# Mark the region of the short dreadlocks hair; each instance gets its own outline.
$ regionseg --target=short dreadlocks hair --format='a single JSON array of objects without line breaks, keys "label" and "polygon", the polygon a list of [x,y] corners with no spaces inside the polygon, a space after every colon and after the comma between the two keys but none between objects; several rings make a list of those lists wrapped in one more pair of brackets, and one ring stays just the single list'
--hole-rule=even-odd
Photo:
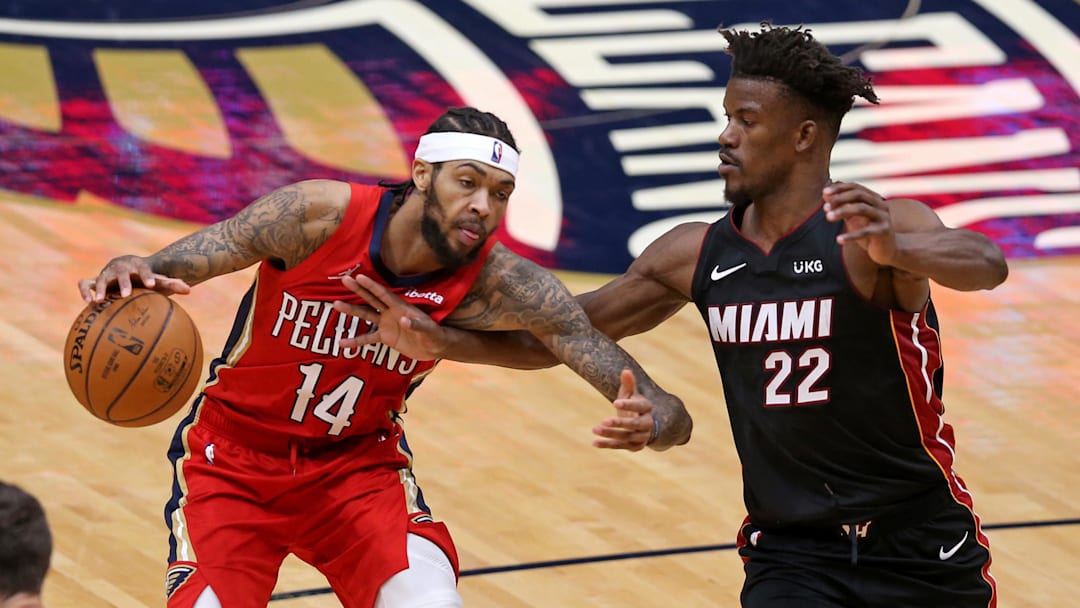
[{"label": "short dreadlocks hair", "polygon": [[834,131],[838,133],[841,119],[853,106],[855,96],[860,96],[873,103],[879,103],[870,78],[859,68],[846,65],[811,35],[810,30],[777,26],[763,21],[760,32],[752,32],[720,28],[720,33],[728,42],[726,52],[733,57],[731,77],[761,78],[779,82],[824,114]]}]

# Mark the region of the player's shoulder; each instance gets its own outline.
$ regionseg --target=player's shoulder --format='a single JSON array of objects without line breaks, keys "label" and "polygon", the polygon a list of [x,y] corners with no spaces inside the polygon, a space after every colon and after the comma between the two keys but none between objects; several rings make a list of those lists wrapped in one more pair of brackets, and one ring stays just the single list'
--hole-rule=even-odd
[{"label": "player's shoulder", "polygon": [[632,263],[622,277],[628,280],[644,280],[664,284],[681,294],[688,295],[693,275],[706,237],[712,224],[694,221],[681,223],[671,228],[650,243]]},{"label": "player's shoulder", "polygon": [[680,223],[658,237],[647,246],[638,258],[641,263],[651,265],[658,264],[663,265],[668,262],[681,261],[690,258],[696,259],[711,226],[709,223],[695,221]]},{"label": "player's shoulder", "polygon": [[539,265],[525,257],[512,251],[501,242],[496,242],[492,247],[485,260],[483,272],[491,275],[505,277],[507,273],[514,271],[519,272],[524,269],[542,269]]},{"label": "player's shoulder", "polygon": [[548,269],[534,261],[514,252],[498,241],[486,257],[476,283],[483,285],[482,289],[520,291],[523,285],[532,288],[559,283],[559,279]]},{"label": "player's shoulder", "polygon": [[713,224],[699,221],[692,222],[684,222],[677,225],[662,236],[673,242],[681,244],[691,244],[696,246],[700,244],[707,234]]},{"label": "player's shoulder", "polygon": [[291,185],[300,191],[307,200],[314,204],[337,205],[343,206],[348,204],[356,185],[341,180],[321,179],[309,179],[296,182]]}]

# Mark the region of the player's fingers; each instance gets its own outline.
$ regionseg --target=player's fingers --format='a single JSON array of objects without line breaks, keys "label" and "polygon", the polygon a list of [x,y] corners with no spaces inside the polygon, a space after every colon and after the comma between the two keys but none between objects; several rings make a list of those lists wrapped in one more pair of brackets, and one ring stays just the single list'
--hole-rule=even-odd
[{"label": "player's fingers", "polygon": [[386,308],[399,303],[403,303],[403,300],[383,285],[366,275],[361,274],[354,277],[358,284],[369,292],[374,298],[380,302],[380,308]]},{"label": "player's fingers", "polygon": [[148,289],[154,289],[157,279],[162,276],[153,272],[148,263],[144,260],[140,258],[135,261],[133,267],[129,272],[121,273],[122,275],[127,274],[130,282],[130,275],[136,275],[143,286]]},{"label": "player's fingers", "polygon": [[427,334],[431,334],[439,332],[441,327],[428,316],[424,314],[414,315],[407,311],[399,317],[398,323],[401,328],[414,333]]},{"label": "player's fingers", "polygon": [[852,204],[861,203],[876,207],[885,207],[884,199],[875,193],[863,188],[856,188],[854,189],[839,191],[824,197],[826,211],[846,206]]},{"label": "player's fingers", "polygon": [[97,279],[84,279],[79,279],[78,286],[80,294],[83,300],[88,303],[92,301],[93,297],[93,293],[92,290]]},{"label": "player's fingers", "polygon": [[365,346],[367,345],[381,343],[384,341],[384,337],[378,325],[374,324],[370,324],[368,332],[351,337],[339,338],[338,343],[347,348],[352,347],[352,348]]},{"label": "player's fingers", "polygon": [[99,302],[104,301],[109,285],[111,281],[110,274],[106,272],[102,272],[96,279],[94,282],[94,301]]},{"label": "player's fingers", "polygon": [[333,303],[333,308],[339,312],[353,316],[358,317],[363,320],[372,323],[376,323],[379,319],[379,314],[372,306],[345,302],[338,300]]},{"label": "player's fingers", "polygon": [[131,275],[125,272],[117,274],[117,284],[120,296],[124,298],[128,297],[131,293],[132,287]]},{"label": "player's fingers", "polygon": [[839,221],[855,217],[863,217],[877,222],[884,221],[888,216],[887,210],[862,202],[857,203],[852,203],[839,207],[833,207],[827,211],[826,216],[829,221]]},{"label": "player's fingers", "polygon": [[651,436],[651,431],[636,431],[603,423],[593,428],[594,439],[593,443],[594,447],[609,449],[625,449],[636,451],[644,448]]},{"label": "player's fingers", "polygon": [[848,232],[843,233],[837,236],[837,243],[856,241],[863,238],[885,234],[889,233],[889,226],[880,224],[871,224],[866,227]]},{"label": "player's fingers", "polygon": [[615,437],[623,436],[633,434],[643,434],[650,435],[653,427],[652,416],[636,416],[630,417],[618,416],[604,419],[600,424],[594,427],[594,432],[601,431],[597,433],[604,436]]},{"label": "player's fingers", "polygon": [[618,392],[618,398],[623,399],[628,398],[636,392],[636,380],[631,370],[627,369],[623,369],[620,375],[620,388]]},{"label": "player's fingers", "polygon": [[830,183],[823,188],[822,193],[826,199],[840,195],[855,193],[856,196],[868,196],[880,198],[879,194],[862,184],[855,182],[836,181]]},{"label": "player's fingers", "polygon": [[349,277],[345,277],[342,282],[350,289],[359,296],[375,311],[381,313],[389,308],[390,303],[379,297],[353,278]]},{"label": "player's fingers", "polygon": [[594,447],[602,449],[620,449],[635,452],[643,450],[646,446],[644,443],[636,442],[616,441],[603,439],[594,439],[593,442]]},{"label": "player's fingers", "polygon": [[341,338],[338,342],[341,347],[346,348],[357,348],[381,342],[381,336],[378,331],[375,331],[352,337]]},{"label": "player's fingers", "polygon": [[154,274],[154,290],[167,294],[189,294],[191,290],[190,286],[183,280],[165,276],[166,275]]},{"label": "player's fingers", "polygon": [[373,308],[377,310],[383,310],[388,306],[370,290],[354,278],[346,276],[342,278],[342,283],[349,289],[358,295]]},{"label": "player's fingers", "polygon": [[621,412],[626,412],[641,416],[649,414],[653,411],[653,405],[651,401],[640,394],[630,398],[620,398],[613,401],[614,407]]}]

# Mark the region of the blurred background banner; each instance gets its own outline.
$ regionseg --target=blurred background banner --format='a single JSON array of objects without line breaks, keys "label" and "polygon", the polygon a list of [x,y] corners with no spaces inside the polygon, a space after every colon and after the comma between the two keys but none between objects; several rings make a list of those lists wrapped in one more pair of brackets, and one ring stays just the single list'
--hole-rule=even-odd
[{"label": "blurred background banner", "polygon": [[186,0],[106,0],[75,2],[24,0],[0,4],[0,191],[63,201],[102,200],[146,213],[204,223],[223,218],[272,188],[306,178],[334,178],[366,182],[406,177],[419,135],[448,106],[473,105],[506,119],[523,151],[519,187],[499,236],[513,249],[551,268],[605,273],[621,271],[651,240],[681,220],[716,220],[725,213],[715,142],[725,123],[722,101],[729,66],[717,25],[756,27],[759,21],[803,25],[831,49],[873,74],[882,105],[858,105],[848,116],[834,154],[834,179],[861,181],[887,195],[918,198],[935,207],[948,225],[975,228],[993,237],[1012,258],[1080,252],[1080,4],[1073,0],[881,0],[759,1],[525,0]]}]

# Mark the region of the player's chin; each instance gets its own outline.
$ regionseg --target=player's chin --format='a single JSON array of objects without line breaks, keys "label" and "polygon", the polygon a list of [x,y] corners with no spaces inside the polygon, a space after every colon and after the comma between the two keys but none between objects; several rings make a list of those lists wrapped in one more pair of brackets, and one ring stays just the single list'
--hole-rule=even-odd
[{"label": "player's chin", "polygon": [[730,181],[726,181],[725,186],[724,193],[726,201],[738,208],[744,208],[748,206],[754,198],[749,189],[736,182]]}]

